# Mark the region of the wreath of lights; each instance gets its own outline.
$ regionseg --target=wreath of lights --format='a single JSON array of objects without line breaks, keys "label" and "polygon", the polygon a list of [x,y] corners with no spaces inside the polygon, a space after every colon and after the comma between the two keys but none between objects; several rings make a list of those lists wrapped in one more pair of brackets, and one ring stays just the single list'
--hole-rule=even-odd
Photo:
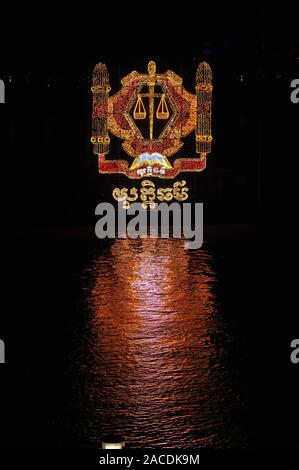
[{"label": "wreath of lights", "polygon": [[[93,145],[93,153],[98,156],[99,173],[121,173],[132,179],[138,179],[151,176],[166,179],[175,177],[181,172],[203,171],[206,166],[206,157],[211,151],[212,70],[206,62],[199,63],[196,74],[196,95],[188,92],[182,85],[182,78],[170,70],[162,74],[156,72],[156,62],[149,61],[147,74],[140,74],[135,70],[121,80],[122,87],[114,96],[109,96],[111,89],[109,82],[109,76],[106,65],[101,63],[96,65],[93,74],[93,83],[91,88],[93,95],[92,128],[91,141]],[[109,132],[123,141],[122,146],[125,152],[134,159],[130,166],[127,160],[105,158],[109,153],[109,147],[110,141]],[[195,158],[189,157],[168,160],[179,151],[183,145],[182,138],[187,136],[195,130],[195,152],[200,155]],[[144,120],[148,125],[148,137],[144,137],[143,133],[138,125],[138,120]],[[165,124],[158,136],[153,136],[156,121],[165,121]],[[143,103],[148,99],[148,107]],[[155,105],[158,99],[160,104]],[[157,93],[157,88],[162,91]]]}]

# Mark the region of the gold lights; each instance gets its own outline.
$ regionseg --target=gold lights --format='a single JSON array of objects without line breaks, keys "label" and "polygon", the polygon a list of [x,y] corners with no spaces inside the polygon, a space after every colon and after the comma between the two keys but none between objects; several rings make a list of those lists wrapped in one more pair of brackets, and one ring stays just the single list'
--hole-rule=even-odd
[{"label": "gold lights", "polygon": [[186,181],[184,180],[175,182],[172,187],[162,188],[156,188],[155,183],[149,180],[143,180],[139,189],[134,187],[130,189],[125,187],[121,189],[119,188],[114,188],[112,195],[115,200],[123,203],[123,209],[130,209],[130,203],[140,200],[144,209],[148,207],[151,209],[155,208],[155,200],[168,202],[172,200],[185,201],[188,199],[188,193],[189,189],[186,185]]},{"label": "gold lights", "polygon": [[196,153],[203,154],[211,152],[211,143],[212,139],[211,130],[211,113],[212,91],[212,72],[210,66],[205,61],[198,66],[196,74],[196,91],[197,107],[196,130]]},{"label": "gold lights", "polygon": [[[93,74],[92,92],[93,96],[93,124],[91,141],[93,145],[93,152],[98,156],[99,166],[99,172],[108,174],[121,173],[132,179],[138,179],[150,176],[167,179],[174,178],[181,172],[192,172],[205,170],[206,164],[206,155],[211,152],[212,133],[211,135],[212,72],[210,66],[205,62],[200,63],[197,69],[196,76],[195,95],[189,92],[182,86],[182,78],[169,70],[163,73],[157,72],[157,67],[155,61],[149,61],[146,74],[133,71],[121,79],[122,88],[110,97],[109,75],[105,64],[100,63],[96,65]],[[127,160],[119,158],[108,158],[110,141],[109,132],[115,137],[121,140],[124,152],[133,159],[131,163]],[[183,139],[193,132],[195,130],[195,149],[198,157],[179,155],[175,158],[169,159],[181,151],[184,144]]]}]

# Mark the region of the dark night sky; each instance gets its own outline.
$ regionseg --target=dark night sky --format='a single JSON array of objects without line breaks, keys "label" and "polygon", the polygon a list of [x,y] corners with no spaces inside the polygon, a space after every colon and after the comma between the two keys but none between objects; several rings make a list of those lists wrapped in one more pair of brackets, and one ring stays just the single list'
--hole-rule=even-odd
[{"label": "dark night sky", "polygon": [[[109,197],[112,181],[97,174],[97,163],[89,143],[91,94],[89,89],[91,72],[96,62],[105,61],[109,69],[113,91],[119,90],[119,79],[133,69],[144,70],[149,59],[155,59],[160,70],[171,69],[184,76],[184,86],[192,92],[194,85],[194,75],[198,62],[205,59],[212,65],[214,75],[213,130],[214,135],[213,152],[208,161],[207,169],[202,174],[188,177],[194,198],[207,203],[207,218],[213,222],[242,222],[267,221],[274,216],[273,200],[286,211],[292,211],[297,189],[295,148],[299,147],[296,133],[298,110],[290,101],[290,81],[299,74],[299,52],[296,14],[286,8],[259,6],[236,7],[216,4],[215,6],[200,8],[195,14],[194,7],[174,10],[170,18],[167,8],[155,8],[146,15],[133,13],[127,5],[112,7],[105,11],[101,5],[82,8],[74,4],[65,12],[43,6],[8,12],[7,31],[2,30],[0,75],[11,80],[7,87],[7,106],[1,109],[1,120],[7,146],[3,166],[13,207],[21,199],[26,208],[19,216],[29,225],[79,225],[93,222],[93,208],[104,197]],[[118,177],[119,184],[126,184],[126,178]]]}]

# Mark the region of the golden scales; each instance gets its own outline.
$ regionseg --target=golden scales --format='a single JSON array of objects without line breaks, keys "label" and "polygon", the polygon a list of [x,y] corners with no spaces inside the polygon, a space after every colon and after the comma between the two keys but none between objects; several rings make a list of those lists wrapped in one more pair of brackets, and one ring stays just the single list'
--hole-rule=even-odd
[{"label": "golden scales", "polygon": [[154,62],[150,62],[149,67],[149,78],[148,85],[149,89],[148,93],[144,93],[138,94],[136,104],[133,112],[133,116],[135,120],[142,120],[147,118],[147,115],[143,100],[142,98],[149,98],[149,131],[150,141],[154,140],[153,139],[154,113],[154,102],[155,98],[160,98],[159,104],[157,108],[156,115],[157,120],[165,120],[169,119],[169,111],[164,93],[155,93],[156,75],[156,65]]}]

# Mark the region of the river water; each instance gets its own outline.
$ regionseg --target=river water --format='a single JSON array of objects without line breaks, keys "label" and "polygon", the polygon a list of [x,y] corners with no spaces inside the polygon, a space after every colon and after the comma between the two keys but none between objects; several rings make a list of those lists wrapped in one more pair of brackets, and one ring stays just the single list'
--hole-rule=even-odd
[{"label": "river water", "polygon": [[117,240],[101,253],[92,257],[83,269],[82,280],[84,286],[83,307],[86,311],[86,321],[82,340],[75,354],[74,369],[79,372],[80,380],[77,384],[78,400],[81,404],[82,438],[96,446],[102,434],[122,434],[130,447],[182,447],[243,445],[248,436],[240,435],[240,424],[235,416],[242,415],[243,404],[234,383],[229,356],[232,343],[230,329],[223,311],[219,294],[219,275],[213,253],[205,248],[194,251],[185,251],[183,239],[148,239],[134,240]]},{"label": "river water", "polygon": [[250,354],[248,344],[253,344],[252,331],[256,329],[255,306],[257,299],[255,280],[257,269],[254,243],[250,237],[221,235],[221,243],[205,243],[200,250],[186,250],[181,239],[119,239],[103,242],[95,239],[93,232],[84,233],[73,231],[43,231],[17,243],[13,264],[10,259],[11,275],[7,279],[17,279],[18,291],[16,296],[15,281],[7,289],[11,313],[4,316],[6,323],[1,333],[6,343],[7,366],[3,370],[1,392],[1,417],[4,434],[1,443],[4,447],[46,448],[99,448],[104,435],[118,434],[125,437],[127,447],[249,447],[253,445],[249,385],[250,372],[257,370],[248,361]]}]

